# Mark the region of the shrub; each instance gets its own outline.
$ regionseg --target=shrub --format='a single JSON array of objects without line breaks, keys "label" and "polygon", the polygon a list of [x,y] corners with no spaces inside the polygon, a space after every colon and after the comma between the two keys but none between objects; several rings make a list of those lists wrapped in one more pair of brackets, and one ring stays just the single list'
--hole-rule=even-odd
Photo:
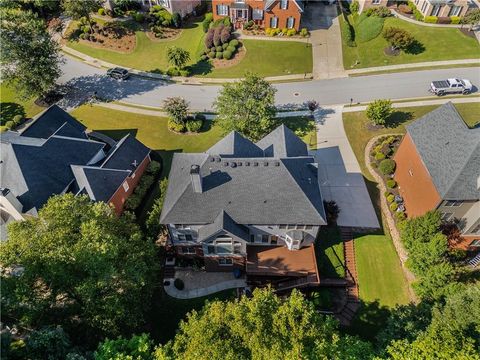
[{"label": "shrub", "polygon": [[179,74],[180,72],[180,76],[184,77],[188,77],[190,75],[190,71],[187,69],[180,69]]},{"label": "shrub", "polygon": [[180,97],[170,97],[163,101],[163,108],[167,113],[170,119],[172,119],[175,123],[180,124],[184,124],[188,114],[189,104],[184,98]]},{"label": "shrub", "polygon": [[389,175],[393,173],[395,169],[396,165],[395,161],[391,159],[385,159],[380,162],[379,167],[380,172],[385,175]]},{"label": "shrub", "polygon": [[437,23],[440,24],[450,24],[451,22],[451,21],[450,17],[438,17],[438,19]]},{"label": "shrub", "polygon": [[375,162],[371,162],[370,164],[372,168],[377,168],[377,163]]},{"label": "shrub", "polygon": [[393,203],[393,202],[395,198],[396,197],[392,194],[389,194],[386,198],[388,203]]},{"label": "shrub", "polygon": [[125,202],[125,209],[128,210],[134,210],[138,208],[140,206],[142,199],[138,194],[132,193],[127,199]]},{"label": "shrub", "polygon": [[392,179],[390,179],[386,181],[386,184],[388,188],[392,189],[396,187],[396,181]]},{"label": "shrub", "polygon": [[452,24],[460,24],[461,20],[461,18],[457,16],[452,16],[450,17],[451,23]]},{"label": "shrub", "polygon": [[385,191],[384,194],[385,197],[389,197],[387,196],[392,195],[392,193],[388,191]]},{"label": "shrub", "polygon": [[13,129],[15,126],[15,125],[14,121],[7,121],[4,126],[5,126],[6,129],[9,130]]},{"label": "shrub", "polygon": [[407,31],[401,28],[393,27],[389,27],[383,30],[383,35],[384,39],[388,42],[393,49],[400,49],[405,50],[413,44],[415,40],[413,36]]},{"label": "shrub", "polygon": [[169,119],[167,125],[168,129],[175,132],[179,132],[180,133],[185,131],[185,125],[182,123],[177,123],[171,119]]},{"label": "shrub", "polygon": [[388,143],[390,145],[394,143],[396,139],[394,136],[391,136],[386,139],[386,143]]},{"label": "shrub", "polygon": [[288,28],[282,28],[281,31],[282,34],[285,35],[287,34],[288,30]]},{"label": "shrub", "polygon": [[395,218],[396,216],[397,221],[404,221],[406,218],[406,216],[404,212],[403,211],[399,211],[395,213]]},{"label": "shrub", "polygon": [[226,26],[231,26],[231,22],[229,17],[225,17],[223,20],[223,24]]},{"label": "shrub", "polygon": [[221,46],[216,46],[215,50],[218,52],[219,52],[223,51],[223,47]]},{"label": "shrub", "polygon": [[208,57],[211,59],[213,59],[215,57],[215,53],[216,52],[212,51],[208,53]]},{"label": "shrub", "polygon": [[384,22],[384,18],[376,16],[370,16],[372,17],[367,17],[357,25],[356,31],[356,35],[355,39],[359,42],[367,42],[377,37],[381,32],[383,28]]},{"label": "shrub", "polygon": [[222,44],[226,43],[230,40],[231,34],[231,27],[229,26],[225,26],[222,30],[220,34],[220,40]]},{"label": "shrub", "polygon": [[180,70],[178,68],[174,67],[169,67],[166,72],[168,76],[179,76],[180,74]]},{"label": "shrub", "polygon": [[202,23],[202,28],[205,34],[206,33],[209,29],[210,24],[213,22],[213,13],[209,13],[205,14],[205,17]]},{"label": "shrub", "polygon": [[192,132],[198,132],[201,128],[203,124],[203,121],[201,120],[195,119],[191,119],[186,122],[186,127],[187,131]]},{"label": "shrub", "polygon": [[289,29],[287,32],[287,36],[292,36],[296,35],[297,31],[296,33],[296,29],[292,28],[293,29]]},{"label": "shrub", "polygon": [[400,4],[398,7],[399,11],[401,11],[403,13],[407,14],[411,14],[413,13],[413,9],[408,5],[404,4]]},{"label": "shrub", "polygon": [[379,6],[381,7],[372,7],[367,9],[365,13],[368,16],[375,16],[384,18],[387,17],[391,16],[391,12],[390,11],[387,7],[383,6]]},{"label": "shrub", "polygon": [[389,118],[393,111],[392,104],[390,100],[384,99],[375,100],[368,105],[366,112],[366,116],[376,125],[384,125],[387,119]]},{"label": "shrub", "polygon": [[389,206],[390,210],[393,212],[397,210],[398,208],[398,204],[396,203],[391,203]]},{"label": "shrub", "polygon": [[174,285],[176,289],[181,290],[185,289],[184,288],[184,284],[183,280],[179,279],[181,278],[176,278],[174,281]]},{"label": "shrub", "polygon": [[349,12],[353,14],[358,13],[359,9],[359,2],[356,0],[355,0],[350,4],[349,9],[351,11]]},{"label": "shrub", "polygon": [[218,47],[219,46],[222,44],[221,39],[221,34],[224,28],[224,25],[222,24],[214,28],[214,34],[213,41],[214,45]]},{"label": "shrub", "polygon": [[79,35],[80,40],[81,39],[85,39],[86,38],[86,34],[83,33]]},{"label": "shrub", "polygon": [[227,50],[223,52],[223,58],[227,60],[231,59],[232,55],[232,52]]},{"label": "shrub", "polygon": [[424,22],[427,23],[432,23],[434,24],[438,22],[438,17],[436,16],[427,16],[424,18]]},{"label": "shrub", "polygon": [[206,121],[206,116],[204,114],[200,113],[196,113],[195,115],[195,119],[197,120],[201,120],[202,122]]},{"label": "shrub", "polygon": [[103,8],[99,8],[98,11],[98,15],[102,16],[105,15],[105,9]]},{"label": "shrub", "polygon": [[417,21],[423,21],[424,17],[422,13],[417,9],[416,8],[413,12],[414,16]]},{"label": "shrub", "polygon": [[347,18],[345,16],[342,22],[341,20],[341,31],[342,37],[347,45],[347,46],[351,47],[355,47],[356,46],[355,41],[355,34],[353,26],[349,23]]},{"label": "shrub", "polygon": [[222,59],[223,57],[223,52],[221,51],[217,51],[216,54],[215,58],[216,57],[218,59]]},{"label": "shrub", "polygon": [[251,30],[255,24],[253,20],[249,20],[244,26],[244,29],[249,30]]},{"label": "shrub", "polygon": [[226,51],[228,51],[232,53],[232,55],[235,51],[237,49],[233,46],[229,45],[226,49]]},{"label": "shrub", "polygon": [[145,170],[146,174],[149,174],[155,176],[160,172],[161,168],[161,166],[159,162],[155,161],[151,161]]},{"label": "shrub", "polygon": [[380,161],[380,160],[384,160],[385,158],[385,154],[384,154],[380,152],[379,152],[375,154],[375,160]]},{"label": "shrub", "polygon": [[224,43],[222,46],[223,50],[226,50],[229,45],[228,43]]},{"label": "shrub", "polygon": [[308,28],[302,28],[300,32],[300,35],[303,37],[307,37],[309,34],[308,30],[306,29]]},{"label": "shrub", "polygon": [[212,48],[214,45],[214,29],[209,29],[206,35],[204,40],[204,44],[207,49]]},{"label": "shrub", "polygon": [[202,61],[206,61],[208,58],[208,56],[206,55],[201,55],[200,60]]},{"label": "shrub", "polygon": [[21,115],[15,115],[12,120],[13,120],[14,124],[17,126],[23,123],[24,117]]},{"label": "shrub", "polygon": [[134,17],[135,17],[135,21],[139,23],[143,23],[145,19],[144,15],[141,13],[136,13]]},{"label": "shrub", "polygon": [[239,44],[238,40],[234,39],[230,41],[229,44],[229,45],[234,47],[236,48]]}]

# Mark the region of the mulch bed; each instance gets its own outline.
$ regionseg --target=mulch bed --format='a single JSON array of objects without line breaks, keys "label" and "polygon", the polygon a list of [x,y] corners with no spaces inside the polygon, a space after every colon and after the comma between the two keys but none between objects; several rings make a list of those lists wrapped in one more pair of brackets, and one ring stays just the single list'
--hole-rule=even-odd
[{"label": "mulch bed", "polygon": [[96,42],[88,40],[79,39],[78,41],[83,44],[93,47],[115,51],[123,53],[130,53],[134,51],[136,44],[136,38],[135,34],[131,34],[125,35],[118,39],[103,36],[99,34],[94,34],[97,40]]},{"label": "mulch bed", "polygon": [[181,35],[182,31],[182,29],[170,28],[163,28],[163,32],[161,37],[156,37],[154,32],[145,30],[146,35],[150,40],[155,42],[159,42],[167,40],[173,40],[177,38]]},{"label": "mulch bed", "polygon": [[229,60],[223,59],[212,59],[212,65],[217,69],[226,68],[234,66],[241,62],[245,56],[246,52],[245,46],[241,46],[235,53],[233,57]]},{"label": "mulch bed", "polygon": [[475,33],[473,31],[469,31],[469,28],[467,27],[463,27],[465,28],[459,28],[459,32],[460,31],[466,36],[468,36],[472,38],[476,39]]},{"label": "mulch bed", "polygon": [[388,47],[384,48],[384,54],[388,56],[397,56],[399,55],[401,51],[398,49],[392,49],[391,47]]}]

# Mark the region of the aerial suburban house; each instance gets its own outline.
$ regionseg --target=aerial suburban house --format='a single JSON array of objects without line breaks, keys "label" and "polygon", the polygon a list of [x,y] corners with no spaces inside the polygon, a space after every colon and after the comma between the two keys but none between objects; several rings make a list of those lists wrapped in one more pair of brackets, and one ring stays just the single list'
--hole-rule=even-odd
[{"label": "aerial suburban house", "polygon": [[451,102],[449,102],[433,111],[407,126],[407,132],[400,145],[395,156],[397,166],[394,179],[398,182],[400,194],[404,199],[408,217],[420,216],[431,210],[439,210],[444,221],[455,221],[464,239],[457,247],[474,251],[480,248],[480,128],[469,129]]},{"label": "aerial suburban house", "polygon": [[324,208],[317,177],[318,168],[313,157],[308,155],[306,144],[283,124],[255,144],[236,132],[232,132],[204,153],[174,153],[168,187],[160,221],[167,226],[170,240],[178,256],[194,257],[204,259],[206,271],[215,272],[240,269],[246,273],[248,283],[254,285],[271,283],[279,289],[319,283],[314,244],[320,226],[326,225]]},{"label": "aerial suburban house", "polygon": [[254,0],[246,0],[242,1],[236,0],[213,0],[212,3],[214,19],[216,20],[222,18],[229,17],[235,28],[242,28],[245,23],[252,20],[258,25],[263,28],[293,28],[298,31],[300,27],[301,17],[304,10],[303,2],[300,0],[268,0],[264,1]]},{"label": "aerial suburban house", "polygon": [[0,222],[3,238],[5,238],[5,226],[9,221],[22,220],[25,215],[36,216],[38,211],[52,195],[65,193],[86,194],[94,201],[101,201],[111,204],[118,215],[122,213],[124,203],[134,190],[150,160],[150,150],[131,135],[127,135],[117,142],[101,134],[87,133],[87,128],[58,106],[54,105],[44,112],[22,131],[8,131],[1,134],[0,141],[1,160],[0,165],[1,186],[0,191]]},{"label": "aerial suburban house", "polygon": [[[476,7],[475,3],[471,0],[413,0],[414,4],[424,17],[427,16],[446,17],[455,16],[462,17],[470,10]],[[366,0],[359,2],[361,11],[370,7],[387,6],[394,5],[397,1],[387,0]]]}]

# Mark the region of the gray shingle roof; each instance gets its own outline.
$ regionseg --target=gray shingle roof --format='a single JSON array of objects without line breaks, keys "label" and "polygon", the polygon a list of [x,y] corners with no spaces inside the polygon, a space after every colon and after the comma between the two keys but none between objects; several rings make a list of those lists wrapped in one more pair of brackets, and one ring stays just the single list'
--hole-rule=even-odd
[{"label": "gray shingle roof", "polygon": [[[296,224],[325,225],[325,217],[323,205],[315,170],[309,164],[314,163],[314,158],[307,156],[286,158],[244,157],[227,157],[209,156],[210,150],[205,154],[196,154],[174,153],[168,187],[161,218],[161,223],[202,224],[212,224],[223,209],[239,224]],[[199,165],[203,183],[203,193],[194,193],[190,178],[190,169],[192,165]]]},{"label": "gray shingle roof", "polygon": [[[304,8],[304,5],[302,0],[293,0],[290,2],[293,2],[295,6],[295,3],[301,12],[303,12]],[[265,2],[265,6],[264,8],[265,10],[269,10],[278,0],[268,0]]]},{"label": "gray shingle roof", "polygon": [[268,157],[275,157],[279,158],[301,156],[307,156],[308,154],[307,145],[292,131],[289,128],[282,124],[269,134],[255,144],[264,151],[264,155]]},{"label": "gray shingle roof", "polygon": [[234,236],[245,241],[248,241],[248,232],[247,228],[242,225],[237,224],[223,209],[216,218],[213,223],[204,226],[199,229],[198,236],[198,241],[204,241],[221,232],[225,231]]},{"label": "gray shingle roof", "polygon": [[236,131],[232,131],[226,136],[210,148],[206,152],[211,155],[218,155],[222,157],[264,157],[263,150],[249,140],[245,138]]},{"label": "gray shingle roof", "polygon": [[143,144],[130,134],[128,134],[120,140],[111,150],[102,164],[101,167],[106,168],[122,170],[128,170],[135,171],[137,166],[149,155],[150,149]]},{"label": "gray shingle roof", "polygon": [[478,180],[480,176],[480,128],[474,129],[469,129],[451,102],[443,105],[407,126],[407,130],[410,135],[415,146],[440,196],[446,200],[475,200],[480,198],[480,190],[478,186]]}]

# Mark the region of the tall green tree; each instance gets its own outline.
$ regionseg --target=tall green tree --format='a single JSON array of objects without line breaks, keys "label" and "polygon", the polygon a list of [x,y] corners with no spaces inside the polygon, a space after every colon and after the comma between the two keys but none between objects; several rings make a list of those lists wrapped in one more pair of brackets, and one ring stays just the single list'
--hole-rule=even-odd
[{"label": "tall green tree", "polygon": [[113,359],[118,360],[153,360],[153,343],[147,334],[142,334],[140,335],[135,335],[128,339],[120,337],[114,340],[107,339],[100,344],[94,354],[94,360],[109,360]]},{"label": "tall green tree", "polygon": [[317,313],[311,302],[307,301],[300,292],[295,291],[285,300],[278,298],[271,289],[256,289],[252,298],[244,297],[237,301],[208,303],[201,312],[194,311],[187,316],[187,321],[180,323],[180,328],[173,341],[156,349],[156,360],[177,359],[188,360],[192,359],[229,360],[256,359],[274,360],[287,359],[372,359],[372,350],[370,345],[348,335],[340,336],[337,330],[337,321],[330,317],[325,317]]},{"label": "tall green tree", "polygon": [[155,252],[153,244],[144,240],[141,231],[128,213],[118,218],[111,207],[104,203],[92,203],[88,197],[68,194],[51,197],[36,218],[29,218],[24,221],[8,224],[8,240],[0,245],[0,262],[4,269],[20,269],[20,272],[2,272],[2,311],[6,318],[18,319],[21,325],[36,327],[53,324],[60,324],[67,330],[89,331],[88,336],[105,335],[115,336],[134,329],[144,321],[144,315],[150,304],[156,267]]},{"label": "tall green tree", "polygon": [[217,113],[216,121],[223,129],[225,133],[235,130],[236,131],[253,141],[257,141],[274,129],[277,124],[275,117],[276,113],[275,102],[275,96],[276,90],[272,85],[262,78],[252,73],[247,73],[244,79],[237,82],[225,84],[219,94],[214,104],[214,107]]},{"label": "tall green tree", "polygon": [[168,63],[178,69],[182,69],[187,63],[190,59],[190,55],[188,51],[179,47],[175,46],[169,46],[166,53]]},{"label": "tall green tree", "polygon": [[480,9],[477,8],[470,11],[464,16],[461,22],[463,23],[461,24],[466,24],[470,25],[470,31],[472,30],[473,26],[480,24]]},{"label": "tall green tree", "polygon": [[61,74],[60,66],[61,60],[58,44],[52,38],[46,28],[45,22],[33,12],[7,8],[1,8],[0,13],[0,50],[1,54],[0,61],[2,68],[2,80],[15,87],[18,93],[25,98],[42,95],[53,87],[56,81]]},{"label": "tall green tree", "polygon": [[74,19],[79,19],[85,17],[90,21],[90,14],[97,11],[102,6],[102,2],[99,0],[80,0],[82,1],[74,0],[62,0],[62,7],[66,15],[71,17]]},{"label": "tall green tree", "polygon": [[377,99],[372,102],[367,106],[366,113],[367,118],[371,120],[375,125],[384,125],[391,115],[393,113],[393,109],[391,100],[385,99]]}]

